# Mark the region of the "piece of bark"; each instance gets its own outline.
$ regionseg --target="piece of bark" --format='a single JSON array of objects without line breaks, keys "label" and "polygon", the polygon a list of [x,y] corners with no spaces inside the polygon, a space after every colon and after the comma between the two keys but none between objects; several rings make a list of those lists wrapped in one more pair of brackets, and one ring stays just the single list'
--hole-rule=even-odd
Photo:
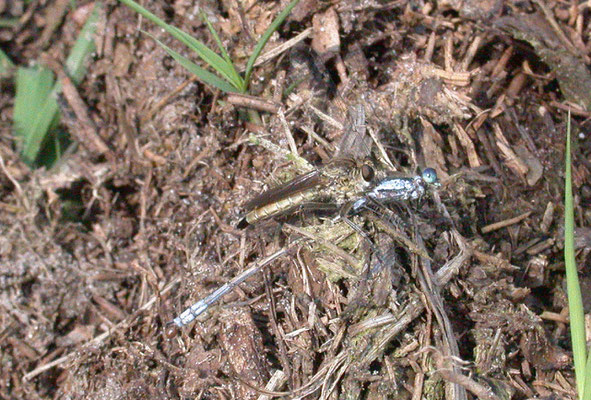
[{"label": "piece of bark", "polygon": [[529,15],[509,16],[498,19],[495,23],[496,27],[506,32],[518,40],[524,41],[531,45],[540,59],[550,67],[555,74],[562,92],[566,100],[579,104],[587,110],[591,109],[591,75],[582,59],[567,49],[563,44],[543,15],[538,13]]},{"label": "piece of bark", "polygon": [[327,53],[331,53],[335,54],[339,52],[340,47],[339,26],[339,21],[336,11],[331,7],[324,13],[315,15],[312,22],[313,30],[312,48],[321,56]]}]

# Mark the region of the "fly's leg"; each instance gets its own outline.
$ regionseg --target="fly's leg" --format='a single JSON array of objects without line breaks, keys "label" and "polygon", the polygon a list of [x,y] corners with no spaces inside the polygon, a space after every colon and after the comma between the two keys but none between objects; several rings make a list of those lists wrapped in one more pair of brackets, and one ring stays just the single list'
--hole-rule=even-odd
[{"label": "fly's leg", "polygon": [[[375,244],[366,232],[357,224],[352,221],[348,216],[353,206],[353,202],[349,202],[342,206],[339,212],[339,217],[352,229],[363,238],[370,247],[372,254],[376,255],[378,259],[377,265],[372,268],[367,268],[367,279],[375,272],[379,270],[385,263],[381,253]],[[369,208],[364,205],[359,208]]]},{"label": "fly's leg", "polygon": [[[380,213],[375,208],[365,207],[374,213],[373,217],[380,226],[381,224],[381,229],[388,234],[395,240],[411,252],[425,258],[430,259],[429,255],[424,251],[420,249],[408,235],[409,223],[405,221],[398,215],[381,203],[372,199],[372,204],[384,213]],[[416,222],[412,212],[406,203],[400,202],[399,205],[404,208],[410,220],[410,224],[416,229]]]},{"label": "fly's leg", "polygon": [[[407,225],[405,221],[397,214],[383,204],[373,198],[369,198],[370,203],[375,206],[375,208],[365,207],[372,212],[378,217],[396,227],[400,227],[405,228]],[[409,213],[408,206],[404,203],[400,203],[398,204],[406,208],[407,213]],[[377,210],[381,210],[380,214]],[[385,215],[388,218],[384,218]]]}]

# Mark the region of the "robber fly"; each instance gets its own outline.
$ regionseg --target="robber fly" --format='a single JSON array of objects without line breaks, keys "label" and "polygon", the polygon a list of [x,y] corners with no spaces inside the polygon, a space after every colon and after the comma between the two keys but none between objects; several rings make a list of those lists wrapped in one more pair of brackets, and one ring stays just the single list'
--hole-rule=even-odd
[{"label": "robber fly", "polygon": [[[325,166],[301,175],[284,184],[269,190],[256,197],[245,205],[246,213],[237,225],[240,229],[264,220],[310,208],[324,209],[331,208],[340,210],[340,215],[351,224],[347,217],[358,213],[374,204],[382,205],[389,202],[416,200],[422,198],[430,187],[435,187],[439,185],[436,172],[431,168],[427,168],[419,175],[412,177],[386,176],[377,179],[375,171],[369,160],[371,152],[370,138],[366,133],[364,105],[356,105],[349,110],[343,136],[336,156]],[[286,248],[249,268],[231,281],[187,309],[171,322],[179,328],[187,325],[214,303],[269,262],[284,254]]]},{"label": "robber fly", "polygon": [[436,171],[432,168],[427,168],[419,175],[412,177],[388,176],[376,178],[374,169],[369,162],[370,148],[368,141],[369,137],[365,132],[365,113],[363,105],[359,104],[349,110],[344,136],[334,159],[323,168],[313,170],[277,187],[264,192],[247,203],[245,207],[247,213],[237,226],[243,228],[263,220],[307,208],[316,208],[325,209],[328,202],[341,211],[341,216],[356,214],[373,202],[382,204],[395,201],[417,200],[423,197],[430,186],[439,186]]}]

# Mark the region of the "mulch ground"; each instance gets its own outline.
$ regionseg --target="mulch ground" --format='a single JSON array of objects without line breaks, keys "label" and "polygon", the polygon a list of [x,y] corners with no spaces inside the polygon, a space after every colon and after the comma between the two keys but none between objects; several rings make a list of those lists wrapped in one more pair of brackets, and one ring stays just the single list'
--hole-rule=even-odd
[{"label": "mulch ground", "polygon": [[[80,102],[62,101],[62,123],[78,144],[51,170],[29,168],[21,161],[12,134],[13,83],[3,77],[0,98],[0,398],[136,399],[140,398],[267,399],[273,398],[352,399],[576,398],[565,291],[563,253],[563,191],[567,111],[572,115],[577,258],[587,308],[590,286],[591,138],[588,131],[591,101],[589,4],[563,1],[334,1],[302,0],[264,49],[265,62],[256,68],[249,92],[255,99],[232,98],[200,83],[167,55],[145,31],[190,58],[183,46],[114,0],[103,5],[96,52],[78,92]],[[314,168],[329,165],[348,126],[347,114],[357,103],[365,106],[367,130],[374,136],[375,169],[413,175],[425,167],[435,167],[442,185],[418,201],[351,216],[362,235],[329,212],[301,211],[238,229],[248,199],[307,170],[305,164],[285,155],[294,150]],[[53,66],[62,64],[94,2],[44,1],[0,2],[2,15],[20,18],[17,27],[0,28],[0,47],[20,66],[39,60]],[[148,0],[142,6],[215,49],[216,45],[197,13],[202,6],[238,66],[244,65],[261,34],[286,5],[284,1],[167,2]],[[184,309],[261,260],[288,249],[190,325],[171,332],[169,322]],[[271,107],[253,120],[243,104]],[[392,161],[388,168],[379,149]]]}]

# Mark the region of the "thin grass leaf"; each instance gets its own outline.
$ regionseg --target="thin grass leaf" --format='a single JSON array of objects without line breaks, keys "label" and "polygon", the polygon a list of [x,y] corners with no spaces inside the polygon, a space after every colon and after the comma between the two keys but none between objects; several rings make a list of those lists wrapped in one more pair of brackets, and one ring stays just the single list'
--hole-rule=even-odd
[{"label": "thin grass leaf", "polygon": [[0,49],[0,77],[3,77],[8,76],[11,74],[11,70],[15,68],[14,64],[6,54],[5,52]]},{"label": "thin grass leaf", "polygon": [[[219,49],[222,56],[226,61],[228,65],[232,67],[233,73],[236,77],[236,81],[243,84],[240,86],[244,86],[244,82],[236,69],[230,56],[222,42],[217,32],[207,17],[207,16],[201,8],[200,15],[202,19],[205,23],[210,32],[214,39]],[[240,87],[243,93],[246,89],[245,87]]]},{"label": "thin grass leaf", "polygon": [[203,43],[177,28],[168,24],[132,0],[118,0],[133,10],[154,23],[163,29],[192,50],[207,64],[213,68],[218,74],[233,85],[237,90],[242,86],[242,79],[236,75],[234,67],[216,53],[210,49]]},{"label": "thin grass leaf", "polygon": [[570,321],[570,328],[577,388],[579,399],[583,399],[585,384],[585,363],[587,362],[583,305],[575,258],[574,243],[574,213],[572,189],[571,164],[571,134],[570,113],[569,111],[567,126],[567,134],[565,172],[565,239],[564,253]]},{"label": "thin grass leaf", "polygon": [[186,33],[175,27],[171,26],[172,31],[177,33],[178,37],[175,37],[197,54],[200,58],[210,66],[225,79],[232,84],[235,88],[239,89],[244,86],[243,80],[236,71],[232,63],[228,63],[221,57],[210,49],[204,44]]},{"label": "thin grass leaf", "polygon": [[591,356],[588,350],[587,355],[587,360],[585,368],[584,379],[585,377],[585,382],[583,396],[583,400],[591,400]]},{"label": "thin grass leaf", "polygon": [[71,50],[65,64],[65,70],[68,75],[75,85],[80,84],[86,72],[86,61],[95,50],[94,36],[96,31],[97,24],[99,20],[101,8],[101,3],[96,2],[96,4],[80,32],[76,41]]},{"label": "thin grass leaf", "polygon": [[53,76],[52,72],[42,67],[32,68],[21,68],[17,69],[16,91],[14,111],[14,124],[15,136],[21,139],[21,151],[23,159],[27,164],[32,165],[38,157],[41,146],[51,128],[56,126],[56,122],[59,118],[59,109],[55,97],[57,93],[56,86],[53,81]]},{"label": "thin grass leaf", "polygon": [[[30,165],[34,164],[39,158],[42,147],[49,137],[58,138],[56,130],[59,124],[60,113],[56,99],[61,91],[61,86],[59,82],[55,83],[52,72],[42,67],[35,68],[19,68],[17,74],[15,104],[13,117],[15,136],[20,139],[23,160]],[[65,69],[67,74],[74,80],[80,81],[85,71],[85,62],[94,50],[94,42],[92,41],[101,4],[97,2],[91,14],[87,20],[67,60]]]},{"label": "thin grass leaf", "polygon": [[244,80],[245,82],[246,90],[248,87],[254,64],[268,41],[273,33],[275,32],[291,11],[297,4],[300,0],[293,0],[275,19],[270,25],[261,37],[254,49],[247,63]]},{"label": "thin grass leaf", "polygon": [[239,90],[226,81],[202,68],[193,62],[167,46],[152,35],[147,33],[151,37],[171,56],[182,66],[205,83],[215,87],[225,92],[235,93],[239,91]]},{"label": "thin grass leaf", "polygon": [[50,94],[54,85],[53,75],[51,71],[41,66],[27,68],[21,67],[16,70],[16,90],[14,104],[13,119],[15,123],[15,135],[21,140],[21,149],[27,137],[28,133],[32,131],[35,124],[35,118],[31,118],[33,110],[36,112],[44,106],[45,100]]}]

